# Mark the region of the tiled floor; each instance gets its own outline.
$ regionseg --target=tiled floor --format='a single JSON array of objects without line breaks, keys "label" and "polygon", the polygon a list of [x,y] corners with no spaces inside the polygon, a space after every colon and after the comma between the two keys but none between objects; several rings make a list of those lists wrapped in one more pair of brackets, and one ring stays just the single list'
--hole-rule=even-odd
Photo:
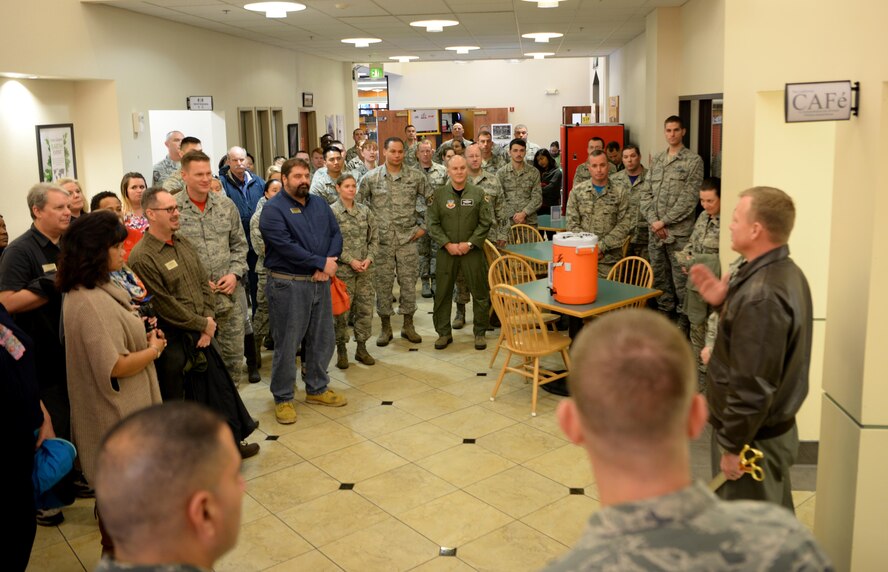
[{"label": "tiled floor", "polygon": [[[219,571],[288,570],[322,570],[389,571],[536,570],[569,548],[578,537],[589,514],[598,509],[597,490],[585,454],[562,437],[553,415],[559,398],[540,391],[537,418],[530,417],[530,389],[520,380],[507,377],[495,402],[488,400],[498,370],[487,368],[495,337],[490,335],[488,351],[474,351],[470,328],[455,332],[455,343],[443,351],[434,351],[429,300],[421,300],[416,319],[424,343],[414,346],[399,338],[387,348],[368,347],[378,364],[371,367],[353,364],[344,372],[330,365],[331,385],[349,396],[349,404],[341,409],[297,404],[298,422],[287,427],[275,423],[268,383],[271,358],[266,351],[262,383],[241,388],[244,402],[262,424],[251,439],[261,443],[262,452],[242,465],[247,484],[240,537],[237,547],[216,564]],[[65,510],[66,521],[59,528],[39,528],[29,570],[57,572],[92,570],[99,558],[99,533],[93,517],[93,501],[79,501]],[[798,518],[813,527],[815,495],[812,491],[795,491]],[[702,478],[708,477],[708,435],[693,448],[694,471]]]}]

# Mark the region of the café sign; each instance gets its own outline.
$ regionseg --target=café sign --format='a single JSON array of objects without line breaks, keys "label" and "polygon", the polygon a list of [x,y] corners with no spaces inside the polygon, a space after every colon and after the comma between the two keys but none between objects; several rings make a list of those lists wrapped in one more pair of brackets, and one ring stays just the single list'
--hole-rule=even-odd
[{"label": "caf\u00e9 sign", "polygon": [[855,94],[859,97],[859,81],[852,86],[852,81],[831,81],[827,82],[799,83],[786,84],[785,91],[785,118],[787,123],[802,122],[849,120],[852,114],[857,116],[858,110]]}]

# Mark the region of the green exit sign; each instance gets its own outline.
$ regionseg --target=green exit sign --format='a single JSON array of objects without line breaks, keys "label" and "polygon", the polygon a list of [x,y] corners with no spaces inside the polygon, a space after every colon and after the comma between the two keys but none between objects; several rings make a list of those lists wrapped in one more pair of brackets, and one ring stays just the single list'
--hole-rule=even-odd
[{"label": "green exit sign", "polygon": [[370,64],[369,71],[369,75],[371,79],[382,79],[384,76],[383,64]]}]

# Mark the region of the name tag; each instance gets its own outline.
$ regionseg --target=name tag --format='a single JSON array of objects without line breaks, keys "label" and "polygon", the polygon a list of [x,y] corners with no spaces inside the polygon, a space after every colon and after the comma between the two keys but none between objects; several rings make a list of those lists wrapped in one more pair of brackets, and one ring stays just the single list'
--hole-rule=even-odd
[{"label": "name tag", "polygon": [[165,266],[168,270],[172,270],[178,267],[178,264],[176,260],[171,260],[166,263],[165,262]]},{"label": "name tag", "polygon": [[474,205],[474,200],[472,199],[462,199],[460,204],[462,205],[460,206],[466,206],[470,207]]},{"label": "name tag", "polygon": [[42,265],[42,269],[44,273],[54,272],[58,270],[57,269],[56,264],[52,263],[50,263]]},{"label": "name tag", "polygon": [[297,207],[294,207],[290,209],[290,212],[293,214],[300,214],[302,213],[302,209]]}]

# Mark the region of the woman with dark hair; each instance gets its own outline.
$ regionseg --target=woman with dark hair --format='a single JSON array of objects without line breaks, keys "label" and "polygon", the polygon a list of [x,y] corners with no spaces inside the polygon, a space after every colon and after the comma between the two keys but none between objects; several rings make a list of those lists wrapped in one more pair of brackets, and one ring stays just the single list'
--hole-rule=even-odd
[{"label": "woman with dark hair", "polygon": [[147,188],[146,180],[143,175],[137,172],[130,172],[125,174],[121,182],[120,193],[123,205],[124,221],[124,225],[128,228],[144,233],[148,225],[147,219],[144,215],[141,204],[141,199],[142,195]]},{"label": "woman with dark hair", "polygon": [[562,176],[562,172],[548,150],[544,149],[540,149],[534,156],[534,165],[540,173],[542,192],[542,206],[538,209],[537,214],[550,214],[552,206],[561,205]]},{"label": "woman with dark hair", "polygon": [[[146,325],[133,308],[130,293],[111,279],[111,273],[123,268],[123,242],[127,236],[127,230],[112,211],[100,210],[81,217],[70,226],[61,245],[56,281],[59,289],[64,295],[62,312],[65,340],[68,388],[71,408],[71,431],[88,482],[93,482],[96,457],[102,437],[115,424],[130,413],[162,401],[153,363],[166,347],[166,340],[159,330],[153,329],[146,334]],[[103,548],[107,551],[111,549],[103,533]]]}]

